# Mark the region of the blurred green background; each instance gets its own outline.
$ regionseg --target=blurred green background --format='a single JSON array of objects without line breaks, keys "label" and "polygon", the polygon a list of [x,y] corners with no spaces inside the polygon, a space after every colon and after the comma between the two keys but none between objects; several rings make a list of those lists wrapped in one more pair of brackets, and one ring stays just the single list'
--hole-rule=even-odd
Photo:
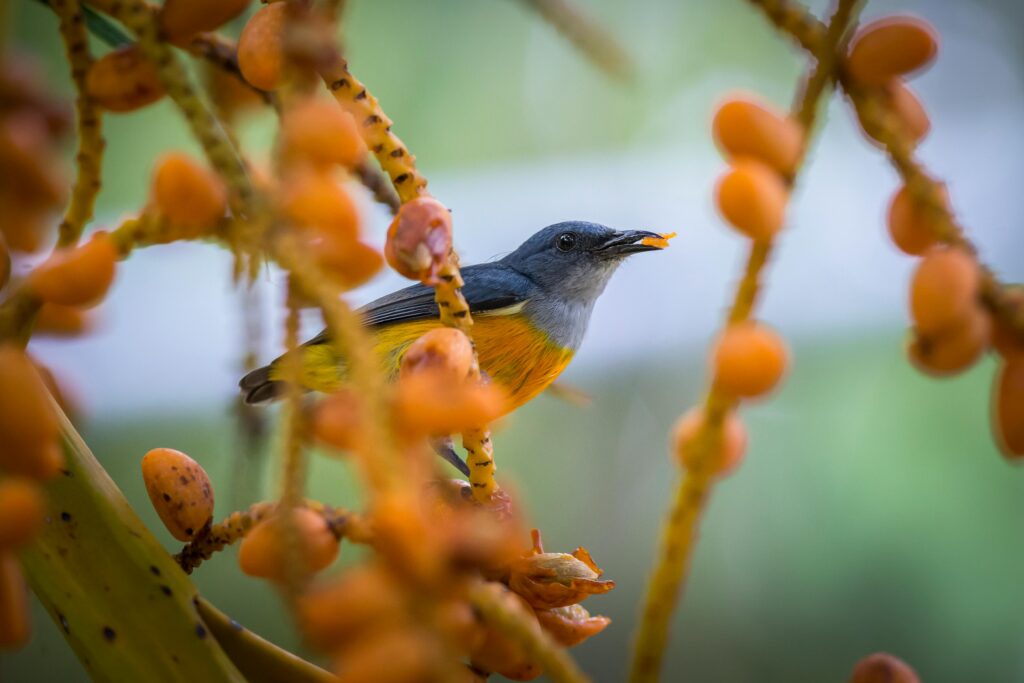
[{"label": "blurred green background", "polygon": [[[544,396],[519,411],[496,437],[500,478],[518,490],[550,550],[586,546],[619,587],[584,606],[614,619],[608,631],[574,651],[597,682],[623,679],[631,636],[665,507],[679,472],[666,455],[666,434],[675,417],[698,398],[704,379],[703,354],[737,276],[742,245],[715,216],[709,197],[722,165],[709,138],[708,118],[724,92],[747,87],[784,106],[806,62],[744,2],[580,0],[619,35],[636,58],[640,82],[631,88],[608,82],[520,3],[510,0],[351,0],[346,37],[353,69],[376,93],[439,195],[455,210],[457,239],[469,262],[509,250],[543,224],[573,218],[682,232],[671,250],[625,266],[599,305],[587,342],[566,378],[592,395],[593,405],[581,409]],[[715,490],[673,635],[665,680],[732,682],[840,681],[863,654],[884,649],[911,661],[927,683],[1024,681],[1024,474],[1003,462],[989,438],[987,410],[993,363],[987,360],[962,377],[940,382],[917,375],[903,359],[904,293],[911,264],[886,244],[881,221],[896,179],[877,152],[861,141],[844,107],[834,104],[794,204],[792,225],[773,264],[763,312],[794,344],[795,367],[779,394],[744,411],[752,441],[745,466]],[[174,245],[133,255],[102,314],[103,326],[89,339],[33,344],[82,400],[85,438],[146,521],[173,548],[146,500],[137,461],[151,447],[171,445],[200,459],[216,482],[221,517],[241,495],[230,407],[242,343],[237,298],[230,291],[227,258],[211,246]],[[954,201],[988,261],[1012,281],[1024,278],[1024,237],[1019,226],[1024,147],[1019,125],[1024,113],[1023,9],[1016,0],[888,2],[870,2],[867,16],[905,9],[930,17],[944,37],[941,61],[916,84],[936,126],[921,155],[950,185]],[[144,202],[151,161],[166,148],[195,148],[174,110],[165,102],[138,113],[109,117],[100,223],[110,223]],[[243,577],[228,553],[195,574],[202,592],[243,624],[287,646],[299,647],[275,595],[264,583]],[[3,681],[84,681],[83,672],[42,610],[36,609],[36,634],[28,649],[0,658]],[[32,2],[16,5],[15,42],[38,56],[54,91],[70,92],[52,17]],[[312,495],[353,506],[357,495],[345,464],[319,457],[313,470]],[[280,277],[271,271],[261,282],[269,326],[265,355],[279,347]],[[242,131],[251,150],[268,148],[272,122],[259,116]],[[387,218],[367,203],[368,231],[379,244]],[[400,284],[385,277],[358,295],[360,302]],[[275,491],[272,465],[265,486]]]}]

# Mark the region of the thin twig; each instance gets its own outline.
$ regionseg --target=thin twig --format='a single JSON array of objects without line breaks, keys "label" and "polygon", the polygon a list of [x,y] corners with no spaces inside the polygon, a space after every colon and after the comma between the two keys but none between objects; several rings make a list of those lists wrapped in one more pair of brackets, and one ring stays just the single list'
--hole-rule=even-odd
[{"label": "thin twig", "polygon": [[81,5],[77,0],[52,0],[51,5],[58,18],[73,82],[76,89],[76,108],[78,149],[76,154],[77,172],[69,203],[60,225],[57,246],[64,247],[74,245],[78,240],[85,226],[92,217],[96,198],[101,186],[101,168],[105,144],[102,134],[100,109],[87,91],[86,78],[93,61],[88,44],[88,37]]},{"label": "thin twig", "polygon": [[612,32],[604,27],[580,7],[569,0],[519,0],[524,4],[530,7],[546,20],[588,59],[595,66],[609,76],[624,83],[631,83],[635,81],[635,68],[631,57]]}]

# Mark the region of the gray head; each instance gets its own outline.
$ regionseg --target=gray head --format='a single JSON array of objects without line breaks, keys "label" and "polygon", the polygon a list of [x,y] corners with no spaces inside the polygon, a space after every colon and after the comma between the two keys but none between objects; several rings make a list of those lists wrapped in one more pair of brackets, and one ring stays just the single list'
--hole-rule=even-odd
[{"label": "gray head", "polygon": [[503,264],[527,276],[548,295],[558,299],[579,301],[591,305],[603,291],[612,274],[628,255],[640,252],[658,250],[659,247],[642,244],[644,237],[660,237],[657,233],[645,231],[617,231],[599,224],[580,221],[568,221],[546,227],[525,241],[521,246],[501,260]]}]

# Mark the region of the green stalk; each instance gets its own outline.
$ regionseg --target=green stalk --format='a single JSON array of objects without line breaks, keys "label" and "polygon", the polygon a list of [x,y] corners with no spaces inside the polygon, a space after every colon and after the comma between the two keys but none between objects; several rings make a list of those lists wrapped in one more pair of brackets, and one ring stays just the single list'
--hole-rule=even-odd
[{"label": "green stalk", "polygon": [[197,610],[198,592],[171,556],[149,532],[59,408],[66,470],[45,485],[51,509],[44,530],[21,556],[30,585],[60,629],[93,680],[141,683],[173,681],[242,683],[246,681],[210,633]]}]

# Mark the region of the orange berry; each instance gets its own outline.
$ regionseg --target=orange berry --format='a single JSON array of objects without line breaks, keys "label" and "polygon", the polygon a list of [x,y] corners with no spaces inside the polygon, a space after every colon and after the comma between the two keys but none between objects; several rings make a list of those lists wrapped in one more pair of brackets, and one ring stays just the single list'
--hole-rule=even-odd
[{"label": "orange berry", "polygon": [[114,279],[118,254],[117,246],[106,232],[98,232],[86,243],[77,247],[57,251],[30,273],[28,281],[34,291],[43,301],[68,306],[87,306],[96,304],[106,294]]},{"label": "orange berry", "polygon": [[158,13],[159,25],[164,36],[171,42],[181,43],[201,32],[214,31],[243,12],[249,4],[251,0],[216,0],[212,2],[205,0],[165,0]]},{"label": "orange berry", "polygon": [[384,260],[380,253],[374,248],[358,240],[346,240],[329,234],[313,235],[306,244],[322,268],[339,284],[346,289],[352,289],[366,283],[382,269]]},{"label": "orange berry", "polygon": [[28,642],[30,636],[29,603],[27,591],[20,565],[12,553],[6,552],[0,555],[0,650],[20,648]]},{"label": "orange berry", "polygon": [[41,479],[55,476],[63,465],[63,456],[58,444],[59,431],[56,414],[35,366],[24,352],[10,345],[0,346],[0,401],[0,467],[10,473]]},{"label": "orange berry", "polygon": [[1018,459],[1024,457],[1024,356],[1016,356],[1004,360],[997,371],[992,410],[993,430],[997,444],[1008,459]]},{"label": "orange berry", "polygon": [[452,222],[450,212],[442,203],[430,197],[418,197],[403,204],[389,227],[384,253],[388,263],[401,275],[428,284],[434,284],[439,270],[446,262],[451,251],[452,237]]},{"label": "orange berry", "polygon": [[296,508],[292,513],[291,520],[286,520],[279,514],[262,521],[250,530],[241,543],[238,558],[241,569],[247,575],[274,580],[284,579],[288,564],[286,553],[292,549],[286,534],[294,533],[299,536],[295,548],[301,555],[297,562],[301,571],[316,572],[325,568],[336,559],[339,549],[339,541],[321,515],[307,508]]},{"label": "orange berry", "polygon": [[359,214],[355,204],[348,192],[328,173],[305,170],[289,175],[282,190],[281,197],[281,207],[288,218],[300,227],[311,228],[320,232],[334,236],[344,243],[355,240],[359,233]]},{"label": "orange berry", "polygon": [[1024,333],[1017,332],[1011,324],[1011,320],[1024,321],[1024,285],[1003,285],[1003,297],[1004,309],[993,322],[992,346],[1001,356],[1007,359],[1018,356],[1024,356]]},{"label": "orange berry", "polygon": [[932,247],[925,254],[912,278],[910,293],[910,311],[916,327],[922,334],[929,335],[962,325],[977,304],[980,281],[980,275],[977,263],[974,257],[962,249],[950,247]]},{"label": "orange berry", "polygon": [[367,633],[360,633],[352,640],[342,645],[335,653],[335,664],[333,668],[338,680],[348,683],[408,683],[416,681],[452,680],[448,677],[440,678],[435,673],[439,666],[438,644],[423,632],[410,626]]},{"label": "orange berry", "polygon": [[922,19],[906,16],[890,16],[867,24],[858,31],[852,41],[846,66],[851,76],[863,86],[882,86],[894,79],[919,70],[933,60],[938,50],[937,35],[933,27]]},{"label": "orange berry", "polygon": [[713,134],[718,144],[730,159],[738,157],[752,157],[767,164],[784,176],[792,174],[801,155],[803,144],[803,131],[800,125],[784,113],[756,100],[748,98],[736,98],[723,103],[716,112],[713,122]]},{"label": "orange berry", "polygon": [[328,396],[318,403],[313,418],[313,432],[319,441],[340,450],[353,451],[361,448],[365,434],[363,408],[358,398],[353,392],[343,389]]},{"label": "orange berry", "polygon": [[[891,239],[900,250],[909,255],[919,256],[938,243],[938,227],[932,210],[917,203],[906,186],[899,189],[891,200],[888,212],[888,226]],[[944,207],[949,210],[949,194],[944,184],[935,184],[935,190]]]},{"label": "orange berry", "polygon": [[979,308],[974,308],[968,314],[967,318],[956,327],[944,330],[931,336],[916,336],[911,342],[907,350],[912,364],[923,373],[939,377],[956,373],[965,370],[974,364],[988,347],[991,337],[992,321],[990,315]]},{"label": "orange berry", "polygon": [[237,53],[239,67],[243,75],[249,83],[263,90],[275,90],[283,78],[284,62],[283,34],[290,3],[282,1],[266,5],[255,12],[245,25],[238,40]]},{"label": "orange berry", "polygon": [[126,112],[141,108],[158,100],[164,95],[164,90],[156,68],[144,55],[136,43],[115,49],[93,63],[88,72],[86,80],[86,93],[101,106],[111,111]]},{"label": "orange berry", "polygon": [[720,179],[716,192],[717,205],[722,216],[740,232],[756,241],[766,241],[772,239],[783,227],[787,202],[789,198],[788,191],[782,178],[775,170],[763,163],[752,159],[737,159],[729,172]]},{"label": "orange berry", "polygon": [[887,87],[887,95],[894,116],[899,120],[903,132],[914,144],[918,144],[927,136],[931,129],[931,123],[926,110],[921,102],[914,92],[901,81],[893,81]]},{"label": "orange berry", "polygon": [[153,199],[158,210],[182,238],[194,238],[211,231],[224,216],[227,208],[227,190],[222,180],[208,168],[198,163],[184,153],[172,152],[162,156],[154,167],[151,190]]},{"label": "orange berry", "polygon": [[46,509],[46,505],[41,489],[35,482],[25,479],[12,477],[0,481],[0,552],[20,547],[30,542],[42,527]]},{"label": "orange berry", "polygon": [[320,165],[338,164],[347,167],[355,167],[366,157],[366,150],[353,117],[335,101],[309,97],[285,112],[281,129],[281,142],[286,155]]},{"label": "orange berry", "polygon": [[83,334],[91,330],[93,326],[93,319],[86,313],[79,308],[44,302],[36,316],[33,332],[35,336],[71,337]]},{"label": "orange berry", "polygon": [[712,363],[715,384],[724,392],[737,397],[748,398],[761,396],[772,390],[781,379],[788,365],[788,349],[777,333],[756,322],[746,321],[730,325],[718,340],[714,350]]},{"label": "orange berry", "polygon": [[901,660],[887,653],[876,653],[860,660],[855,667],[848,683],[920,683],[918,676],[911,667]]},{"label": "orange berry", "polygon": [[742,422],[734,412],[727,413],[723,424],[721,437],[718,443],[706,442],[712,450],[698,448],[698,437],[703,431],[706,417],[702,408],[693,408],[681,417],[673,427],[672,438],[672,450],[679,463],[688,469],[694,469],[702,464],[697,460],[706,455],[709,461],[708,465],[716,476],[724,476],[732,473],[739,465],[745,453],[747,442],[747,434]]},{"label": "orange berry", "polygon": [[507,400],[503,391],[493,384],[466,383],[459,385],[453,383],[442,374],[425,371],[403,377],[398,384],[395,399],[396,419],[406,433],[418,435],[439,436],[461,433],[487,425],[508,410]]},{"label": "orange berry", "polygon": [[472,368],[474,359],[474,350],[471,342],[461,330],[445,327],[440,327],[427,332],[409,346],[402,358],[400,372],[403,377],[422,371],[438,372],[452,382],[465,382]]},{"label": "orange berry", "polygon": [[182,452],[168,448],[155,448],[146,453],[141,462],[142,474],[147,493],[154,508],[167,529],[179,541],[191,541],[212,522],[214,507],[214,492],[207,473],[197,462]]},{"label": "orange berry", "polygon": [[400,588],[385,570],[376,566],[357,566],[346,571],[338,578],[325,585],[313,589],[299,599],[297,604],[298,618],[304,632],[314,644],[326,649],[332,649],[354,637],[359,632],[398,621],[402,618],[404,609]]}]

